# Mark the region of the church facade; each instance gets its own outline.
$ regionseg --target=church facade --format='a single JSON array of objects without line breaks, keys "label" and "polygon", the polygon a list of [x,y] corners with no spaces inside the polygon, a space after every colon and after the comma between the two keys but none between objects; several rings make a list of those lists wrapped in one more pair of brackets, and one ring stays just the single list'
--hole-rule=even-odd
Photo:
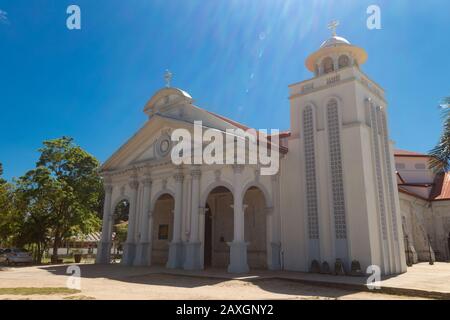
[{"label": "church facade", "polygon": [[[411,227],[411,216],[402,197],[415,197],[407,185],[401,186],[393,144],[389,138],[387,119],[387,104],[383,89],[360,69],[367,59],[367,52],[335,34],[306,59],[306,66],[313,74],[312,78],[289,86],[291,130],[279,133],[279,170],[274,175],[262,175],[260,164],[213,164],[175,165],[170,157],[174,142],[170,135],[178,128],[194,131],[194,121],[202,121],[203,126],[225,134],[227,129],[249,129],[240,123],[195,106],[192,97],[183,90],[167,87],[157,91],[143,108],[149,121],[101,166],[101,174],[104,180],[105,194],[102,233],[97,256],[97,263],[110,262],[115,208],[125,201],[129,206],[128,229],[122,264],[143,266],[158,265],[189,270],[199,270],[209,267],[226,268],[234,274],[256,269],[333,272],[336,264],[349,273],[357,265],[363,274],[368,266],[377,265],[384,275],[406,272],[407,257],[405,253],[414,240],[412,235],[405,247],[405,235]],[[428,201],[429,195],[424,195],[422,201]]]}]

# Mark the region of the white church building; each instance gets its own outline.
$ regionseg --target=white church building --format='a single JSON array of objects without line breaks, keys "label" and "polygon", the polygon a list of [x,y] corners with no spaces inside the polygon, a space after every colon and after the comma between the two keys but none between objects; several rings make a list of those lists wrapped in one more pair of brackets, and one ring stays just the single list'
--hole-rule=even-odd
[{"label": "white church building", "polygon": [[[308,271],[333,271],[337,262],[347,273],[358,264],[363,273],[369,265],[378,265],[384,275],[406,272],[407,252],[411,251],[414,260],[426,259],[427,241],[422,237],[431,235],[431,241],[442,241],[450,230],[450,219],[444,198],[436,203],[435,178],[423,165],[417,166],[417,159],[426,166],[425,156],[394,156],[395,150],[389,138],[387,119],[387,104],[383,89],[360,69],[367,59],[367,52],[335,34],[306,59],[306,68],[312,72],[312,78],[289,86],[290,114],[290,130],[279,133],[279,171],[273,175],[262,175],[260,164],[215,164],[175,165],[171,159],[172,131],[181,128],[194,131],[194,121],[202,121],[203,126],[225,134],[227,129],[248,129],[244,125],[196,106],[191,96],[182,90],[168,86],[156,92],[143,109],[149,121],[102,165],[100,172],[104,180],[105,194],[102,233],[96,263],[109,263],[115,207],[124,200],[129,203],[128,231],[122,263],[141,266],[164,265],[168,268],[199,270],[210,267],[226,268],[233,273],[243,273],[253,269]],[[447,222],[434,231],[437,217]],[[444,255],[448,258],[448,248],[435,246]],[[425,211],[436,221],[427,222]],[[406,249],[404,231],[409,237]]]}]

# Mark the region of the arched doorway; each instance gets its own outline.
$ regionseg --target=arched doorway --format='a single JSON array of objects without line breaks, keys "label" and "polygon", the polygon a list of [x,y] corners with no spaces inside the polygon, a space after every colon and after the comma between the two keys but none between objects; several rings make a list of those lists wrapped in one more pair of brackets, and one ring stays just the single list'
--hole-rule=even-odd
[{"label": "arched doorway", "polygon": [[252,186],[245,192],[243,200],[245,213],[244,236],[246,242],[248,242],[247,256],[249,268],[254,269],[267,269],[267,225],[266,202],[263,192],[257,187]]},{"label": "arched doorway", "polygon": [[203,260],[205,268],[209,267],[220,268],[227,268],[230,262],[230,250],[227,243],[233,241],[233,236],[234,228],[233,224],[234,218],[234,212],[232,207],[233,203],[233,194],[227,187],[219,186],[213,189],[209,194],[206,201],[205,210],[204,238],[203,245],[204,255]]},{"label": "arched doorway", "polygon": [[168,262],[169,244],[172,238],[173,231],[174,209],[175,202],[173,196],[167,193],[164,193],[158,197],[155,203],[153,213],[152,240],[152,255],[151,260],[153,265],[164,265]]},{"label": "arched doorway", "polygon": [[121,199],[116,205],[113,212],[112,229],[111,235],[112,239],[111,253],[112,257],[112,262],[120,262],[122,258],[123,252],[123,246],[127,239],[128,227],[129,216],[130,204],[127,199]]}]

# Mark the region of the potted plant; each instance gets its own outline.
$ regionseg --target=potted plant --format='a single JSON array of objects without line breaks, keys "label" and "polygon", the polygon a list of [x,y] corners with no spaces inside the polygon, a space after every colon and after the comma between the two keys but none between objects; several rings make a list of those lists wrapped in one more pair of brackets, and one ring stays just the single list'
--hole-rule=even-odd
[{"label": "potted plant", "polygon": [[80,263],[82,258],[82,254],[80,250],[75,250],[73,251],[73,255],[75,262],[76,263]]}]

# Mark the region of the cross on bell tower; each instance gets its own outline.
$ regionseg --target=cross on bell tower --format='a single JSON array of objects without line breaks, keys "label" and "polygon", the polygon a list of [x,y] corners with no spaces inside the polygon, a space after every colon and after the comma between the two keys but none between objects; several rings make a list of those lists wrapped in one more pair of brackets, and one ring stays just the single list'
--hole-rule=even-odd
[{"label": "cross on bell tower", "polygon": [[173,75],[168,69],[165,71],[164,78],[166,83],[166,87],[168,88],[170,87],[170,83],[173,77]]},{"label": "cross on bell tower", "polygon": [[341,24],[340,23],[338,20],[335,20],[331,21],[328,25],[328,29],[332,31],[332,36],[336,36],[337,35],[336,31],[337,27]]}]

